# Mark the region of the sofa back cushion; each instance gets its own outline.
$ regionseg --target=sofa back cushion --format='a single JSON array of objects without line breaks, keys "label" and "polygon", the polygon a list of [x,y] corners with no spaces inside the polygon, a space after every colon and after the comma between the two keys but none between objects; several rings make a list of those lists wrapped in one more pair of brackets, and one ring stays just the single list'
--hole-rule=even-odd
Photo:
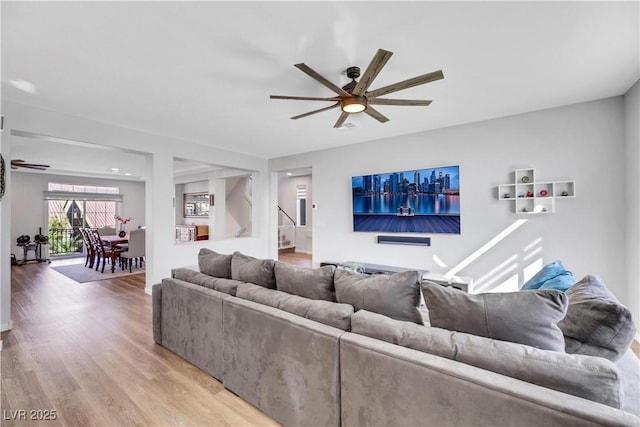
[{"label": "sofa back cushion", "polygon": [[547,350],[564,351],[565,345],[563,335],[557,324],[565,315],[568,302],[566,295],[559,290],[534,290],[505,293],[468,294],[454,288],[426,282],[421,285],[429,316],[431,326],[506,341],[523,344]]},{"label": "sofa back cushion", "polygon": [[300,267],[278,261],[276,261],[274,267],[277,289],[281,291],[307,298],[335,302],[336,300],[334,284],[334,276],[335,266],[325,266],[315,269]]},{"label": "sofa back cushion", "polygon": [[364,309],[385,315],[395,319],[409,321],[422,324],[422,319],[418,309],[420,301],[420,286],[421,274],[417,271],[408,271],[385,275],[365,275],[345,269],[339,268],[335,270],[334,279],[337,302],[351,304],[357,310]]},{"label": "sofa back cushion", "polygon": [[232,256],[231,254],[227,255],[217,253],[207,248],[201,248],[198,255],[198,264],[200,272],[211,276],[220,278],[231,279],[231,264]]},{"label": "sofa back cushion", "polygon": [[231,262],[231,277],[232,279],[255,284],[271,289],[276,289],[276,282],[274,272],[274,267],[275,261],[271,259],[258,259],[241,253],[236,251],[233,255]]},{"label": "sofa back cushion", "polygon": [[636,333],[636,328],[630,310],[619,302],[609,290],[601,279],[595,276],[588,275],[566,291],[570,303],[565,318],[557,324],[565,335],[566,353],[573,353],[604,357],[613,361],[618,360],[628,349]]},{"label": "sofa back cushion", "polygon": [[399,321],[371,312],[360,310],[352,316],[352,332],[420,351],[457,361],[545,387],[581,397],[620,409],[623,397],[620,373],[614,364],[607,359],[580,355],[575,355],[539,349],[533,347],[432,327]]},{"label": "sofa back cushion", "polygon": [[315,321],[346,331],[350,331],[351,323],[350,319],[355,309],[350,305],[306,298],[280,291],[266,288],[250,283],[243,283],[238,286],[236,297],[266,305]]}]

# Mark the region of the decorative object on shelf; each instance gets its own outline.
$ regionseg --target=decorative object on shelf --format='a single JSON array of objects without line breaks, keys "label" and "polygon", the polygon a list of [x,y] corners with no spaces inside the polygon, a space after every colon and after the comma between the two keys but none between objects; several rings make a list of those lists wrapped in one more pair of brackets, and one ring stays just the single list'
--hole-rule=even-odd
[{"label": "decorative object on shelf", "polygon": [[115,218],[120,224],[120,230],[118,234],[119,237],[125,237],[126,235],[125,227],[127,223],[131,221],[132,219],[131,217],[123,218],[121,216],[117,215],[116,214]]},{"label": "decorative object on shelf", "polygon": [[574,198],[576,195],[575,181],[570,180],[562,181],[547,181],[541,182],[536,180],[535,170],[531,168],[517,169],[513,172],[513,180],[511,184],[498,185],[497,199],[502,200],[514,201],[514,210],[516,214],[538,214],[553,213],[555,209],[555,200],[560,197],[565,198]]}]

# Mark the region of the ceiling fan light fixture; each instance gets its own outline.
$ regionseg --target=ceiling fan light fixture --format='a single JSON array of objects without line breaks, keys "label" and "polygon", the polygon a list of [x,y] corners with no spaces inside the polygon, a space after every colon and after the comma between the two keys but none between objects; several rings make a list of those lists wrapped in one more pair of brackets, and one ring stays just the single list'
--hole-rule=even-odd
[{"label": "ceiling fan light fixture", "polygon": [[341,107],[344,112],[349,113],[358,113],[366,110],[367,106],[367,99],[363,96],[354,96],[347,98],[343,98],[341,102]]}]

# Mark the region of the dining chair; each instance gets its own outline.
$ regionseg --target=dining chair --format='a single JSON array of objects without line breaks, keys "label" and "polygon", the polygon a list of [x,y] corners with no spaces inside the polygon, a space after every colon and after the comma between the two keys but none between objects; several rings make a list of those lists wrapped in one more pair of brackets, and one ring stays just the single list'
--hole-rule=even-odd
[{"label": "dining chair", "polygon": [[132,268],[133,260],[139,260],[141,267],[145,254],[145,237],[146,229],[137,229],[130,232],[129,236],[128,247],[126,251],[120,253],[120,257],[124,260],[129,267],[129,271],[132,272]]},{"label": "dining chair", "polygon": [[81,227],[79,229],[85,248],[86,254],[85,267],[93,268],[95,255],[95,249],[90,239],[87,228]]},{"label": "dining chair", "polygon": [[101,273],[104,273],[104,269],[107,261],[107,259],[111,259],[111,251],[116,251],[117,256],[122,251],[116,247],[112,248],[104,245],[99,230],[95,228],[90,229],[90,234],[95,251],[97,263],[95,269],[97,272],[100,267],[100,260],[102,257],[102,262]]}]

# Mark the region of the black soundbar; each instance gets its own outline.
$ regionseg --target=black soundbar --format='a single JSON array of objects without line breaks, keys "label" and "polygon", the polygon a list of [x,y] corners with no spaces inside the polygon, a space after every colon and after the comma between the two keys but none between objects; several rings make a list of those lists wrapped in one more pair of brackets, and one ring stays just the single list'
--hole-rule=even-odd
[{"label": "black soundbar", "polygon": [[398,244],[411,245],[430,246],[430,237],[397,236],[388,236],[379,235],[377,238],[377,243],[382,244]]}]

